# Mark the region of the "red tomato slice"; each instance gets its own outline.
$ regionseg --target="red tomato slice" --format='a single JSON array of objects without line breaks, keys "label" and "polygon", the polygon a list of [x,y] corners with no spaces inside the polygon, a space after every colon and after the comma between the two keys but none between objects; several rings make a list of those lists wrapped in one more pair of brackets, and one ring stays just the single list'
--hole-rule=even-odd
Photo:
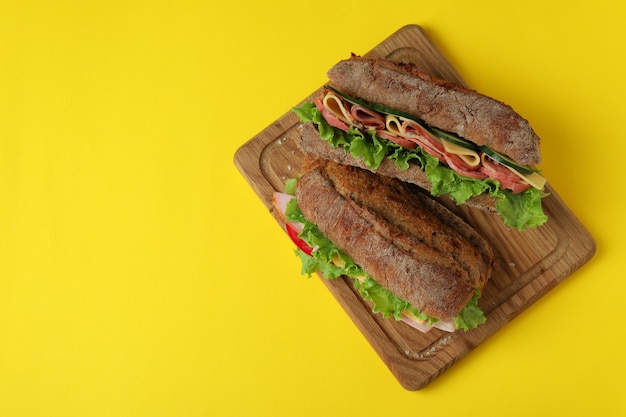
[{"label": "red tomato slice", "polygon": [[292,224],[288,222],[286,224],[286,230],[288,235],[296,246],[305,253],[310,256],[312,255],[313,249],[303,240],[298,236],[298,233]]}]

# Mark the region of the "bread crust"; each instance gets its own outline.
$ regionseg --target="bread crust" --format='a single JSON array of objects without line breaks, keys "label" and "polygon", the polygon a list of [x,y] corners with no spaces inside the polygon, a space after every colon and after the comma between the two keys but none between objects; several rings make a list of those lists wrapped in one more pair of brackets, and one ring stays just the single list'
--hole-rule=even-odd
[{"label": "bread crust", "polygon": [[430,316],[446,320],[456,317],[471,298],[477,288],[482,288],[491,274],[493,251],[487,242],[473,229],[443,206],[426,196],[412,193],[403,182],[396,179],[377,175],[367,170],[340,164],[321,158],[307,160],[296,191],[299,206],[305,217],[317,225],[321,231],[368,273],[375,280],[396,295]]},{"label": "bread crust", "polygon": [[540,140],[528,122],[506,104],[457,84],[430,76],[415,65],[391,62],[383,59],[369,59],[354,56],[350,59],[340,61],[328,71],[331,86],[352,97],[362,99],[417,116],[431,126],[454,133],[479,145],[484,145],[509,157],[521,165],[533,165],[541,163]]}]

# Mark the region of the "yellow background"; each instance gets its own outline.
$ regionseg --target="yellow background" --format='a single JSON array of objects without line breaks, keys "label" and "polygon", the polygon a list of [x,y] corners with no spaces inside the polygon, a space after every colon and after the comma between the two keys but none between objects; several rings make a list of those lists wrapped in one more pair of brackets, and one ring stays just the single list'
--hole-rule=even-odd
[{"label": "yellow background", "polygon": [[[353,415],[610,416],[626,415],[624,296],[626,286],[624,195],[625,6],[623,1],[577,1],[305,1],[48,1],[0,1],[0,416],[349,416]],[[325,70],[351,52],[364,53],[405,24],[420,24],[471,86],[509,103],[531,121],[542,140],[543,173],[597,240],[598,250],[592,261],[422,391],[406,392],[398,383],[320,281],[302,277],[290,243],[232,163],[235,151],[325,81]]]}]

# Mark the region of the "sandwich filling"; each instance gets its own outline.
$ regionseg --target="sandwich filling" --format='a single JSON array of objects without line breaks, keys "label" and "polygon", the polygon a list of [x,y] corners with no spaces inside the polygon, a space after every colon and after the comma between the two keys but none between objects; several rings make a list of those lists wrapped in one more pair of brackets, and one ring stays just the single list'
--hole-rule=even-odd
[{"label": "sandwich filling", "polygon": [[546,194],[544,190],[546,180],[532,167],[517,164],[509,158],[484,146],[479,146],[456,135],[429,126],[414,116],[378,105],[348,97],[336,90],[326,89],[323,97],[294,109],[302,121],[314,123],[319,131],[321,139],[326,141],[333,147],[341,147],[355,158],[361,158],[369,169],[376,170],[385,158],[393,159],[398,168],[405,170],[412,164],[417,164],[427,175],[432,185],[430,192],[436,196],[447,194],[458,204],[463,204],[469,198],[486,193],[498,199],[496,208],[506,224],[521,230],[543,224],[547,219],[542,209],[541,200]]}]

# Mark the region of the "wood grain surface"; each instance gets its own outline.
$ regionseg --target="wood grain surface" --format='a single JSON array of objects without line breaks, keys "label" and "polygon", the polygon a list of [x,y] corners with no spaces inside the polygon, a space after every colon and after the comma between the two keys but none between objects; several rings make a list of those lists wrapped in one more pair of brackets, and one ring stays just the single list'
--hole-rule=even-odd
[{"label": "wood grain surface", "polygon": [[[408,390],[420,390],[482,342],[526,309],[590,259],[595,251],[595,241],[548,183],[547,191],[551,194],[544,199],[544,210],[550,220],[539,228],[522,232],[506,227],[498,216],[465,206],[457,206],[443,198],[442,202],[470,223],[490,241],[496,252],[498,266],[485,288],[479,304],[487,316],[486,323],[468,332],[458,331],[450,334],[436,329],[424,335],[403,323],[372,313],[369,305],[355,292],[349,279],[322,280],[402,386]],[[272,192],[284,190],[284,181],[297,175],[301,167],[303,156],[296,145],[297,116],[289,110],[287,113],[239,148],[234,157],[235,164],[270,212]],[[463,84],[463,80],[432,42],[420,26],[404,26],[365,55],[369,57],[382,57],[393,60],[416,63],[431,74]],[[320,92],[321,88],[302,101],[308,100]]]}]

